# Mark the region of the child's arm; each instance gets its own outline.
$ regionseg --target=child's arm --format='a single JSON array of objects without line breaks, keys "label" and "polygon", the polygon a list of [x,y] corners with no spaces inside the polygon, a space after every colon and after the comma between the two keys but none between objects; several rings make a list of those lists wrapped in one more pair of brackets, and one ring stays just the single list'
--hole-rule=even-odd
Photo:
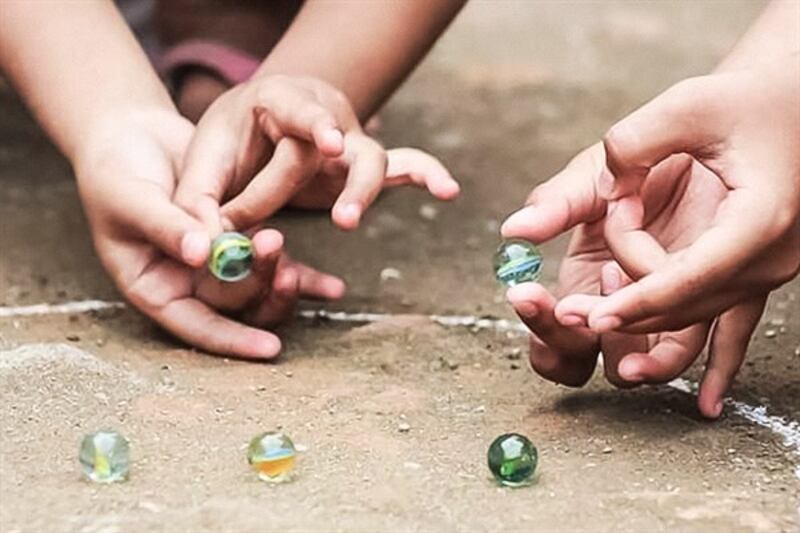
[{"label": "child's arm", "polygon": [[154,114],[175,112],[174,107],[166,90],[160,82],[143,52],[111,1],[75,2],[37,2],[6,0],[0,10],[0,63],[50,136],[68,158],[75,163],[96,141],[95,132],[106,131],[118,117],[137,113]]},{"label": "child's arm", "polygon": [[310,76],[323,80],[345,93],[362,121],[370,117],[397,87],[430,48],[467,0],[427,0],[330,2],[323,0],[308,0],[304,5],[287,32],[262,64],[255,75],[282,74]]}]

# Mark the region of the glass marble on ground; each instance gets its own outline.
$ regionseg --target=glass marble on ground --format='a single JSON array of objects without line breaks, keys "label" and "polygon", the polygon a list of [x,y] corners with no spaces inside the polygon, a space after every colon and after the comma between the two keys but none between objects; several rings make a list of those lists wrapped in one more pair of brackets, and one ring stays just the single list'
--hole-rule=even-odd
[{"label": "glass marble on ground", "polygon": [[88,479],[100,483],[109,483],[123,481],[128,478],[129,466],[129,444],[126,438],[114,430],[103,430],[86,435],[83,439],[80,447],[79,458],[83,472]]},{"label": "glass marble on ground", "polygon": [[540,277],[543,260],[540,251],[533,243],[520,239],[510,239],[501,244],[494,255],[493,262],[496,280],[510,287],[521,283],[537,281]]},{"label": "glass marble on ground", "polygon": [[529,439],[522,435],[514,433],[509,433],[497,437],[490,446],[487,453],[488,467],[497,481],[502,485],[515,487],[528,484],[536,469],[538,462],[538,452]]},{"label": "glass marble on ground", "polygon": [[248,450],[248,461],[261,480],[273,483],[278,483],[291,480],[291,473],[295,465],[296,451],[293,443],[288,436],[280,432],[266,432],[256,436],[251,440]]}]

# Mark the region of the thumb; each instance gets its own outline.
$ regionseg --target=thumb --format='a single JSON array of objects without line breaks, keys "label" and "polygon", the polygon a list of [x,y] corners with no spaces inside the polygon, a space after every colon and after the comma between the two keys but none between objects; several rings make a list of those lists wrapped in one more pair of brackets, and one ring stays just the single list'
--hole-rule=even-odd
[{"label": "thumb", "polygon": [[603,167],[602,148],[598,143],[578,155],[561,171],[544,183],[536,187],[527,199],[526,206],[509,216],[502,225],[501,232],[504,238],[520,237],[539,243],[549,240],[579,224],[593,222],[602,218],[606,210],[606,202],[599,198],[596,191],[596,182]]},{"label": "thumb", "polygon": [[124,227],[133,230],[171,257],[191,267],[200,267],[206,261],[210,248],[210,239],[207,231],[201,223],[173,203],[163,194],[154,194],[145,200],[127,203],[124,209],[116,210],[119,214],[118,221]]},{"label": "thumb", "polygon": [[676,153],[690,153],[698,157],[706,156],[722,136],[727,114],[720,96],[719,77],[700,77],[685,80],[675,85],[614,125],[607,133],[603,140],[606,156],[606,170],[600,178],[598,186],[600,195],[608,200],[614,200],[638,190],[653,166]]}]

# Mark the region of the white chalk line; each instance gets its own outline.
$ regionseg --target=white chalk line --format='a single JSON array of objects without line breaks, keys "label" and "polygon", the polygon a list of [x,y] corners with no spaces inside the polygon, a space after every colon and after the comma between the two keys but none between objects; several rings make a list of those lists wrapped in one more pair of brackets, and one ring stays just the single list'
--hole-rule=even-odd
[{"label": "white chalk line", "polygon": [[70,302],[59,304],[40,304],[27,306],[11,307],[0,307],[0,318],[4,318],[47,315],[56,314],[75,314],[108,309],[119,309],[127,306],[122,302],[109,302],[97,300],[87,300],[83,301]]},{"label": "white chalk line", "polygon": [[[730,406],[737,415],[780,436],[785,447],[789,449],[800,458],[800,423],[775,415],[769,415],[765,406],[754,406],[732,398],[726,398],[725,403]],[[42,304],[12,307],[0,307],[0,318],[26,317],[59,314],[74,314],[101,310],[126,308],[126,303],[95,300],[87,300],[56,304]],[[529,331],[522,322],[503,319],[495,319],[465,315],[428,315],[429,319],[445,327],[464,327],[479,330],[503,331],[523,334]],[[347,323],[370,323],[388,319],[398,315],[383,313],[355,313],[340,311],[314,310],[302,310],[297,313],[301,318],[326,320]],[[696,383],[682,378],[678,378],[668,383],[671,388],[689,394],[696,395],[698,387]],[[800,480],[800,463],[794,469],[795,476]]]}]

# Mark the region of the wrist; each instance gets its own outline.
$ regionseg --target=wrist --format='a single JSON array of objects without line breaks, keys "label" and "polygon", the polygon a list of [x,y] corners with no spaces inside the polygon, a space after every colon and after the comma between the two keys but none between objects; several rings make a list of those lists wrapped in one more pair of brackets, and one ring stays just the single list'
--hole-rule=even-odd
[{"label": "wrist", "polygon": [[104,113],[100,113],[88,120],[65,153],[73,168],[79,183],[94,176],[92,169],[104,164],[107,160],[120,150],[127,150],[144,136],[157,140],[168,135],[177,128],[186,128],[191,132],[192,124],[179,114],[170,101],[165,104],[152,104],[119,108]]},{"label": "wrist", "polygon": [[723,60],[714,72],[721,72],[747,68],[755,68],[776,63],[793,56],[795,62],[800,51],[800,4],[789,0],[775,0],[769,5],[727,56]]}]

